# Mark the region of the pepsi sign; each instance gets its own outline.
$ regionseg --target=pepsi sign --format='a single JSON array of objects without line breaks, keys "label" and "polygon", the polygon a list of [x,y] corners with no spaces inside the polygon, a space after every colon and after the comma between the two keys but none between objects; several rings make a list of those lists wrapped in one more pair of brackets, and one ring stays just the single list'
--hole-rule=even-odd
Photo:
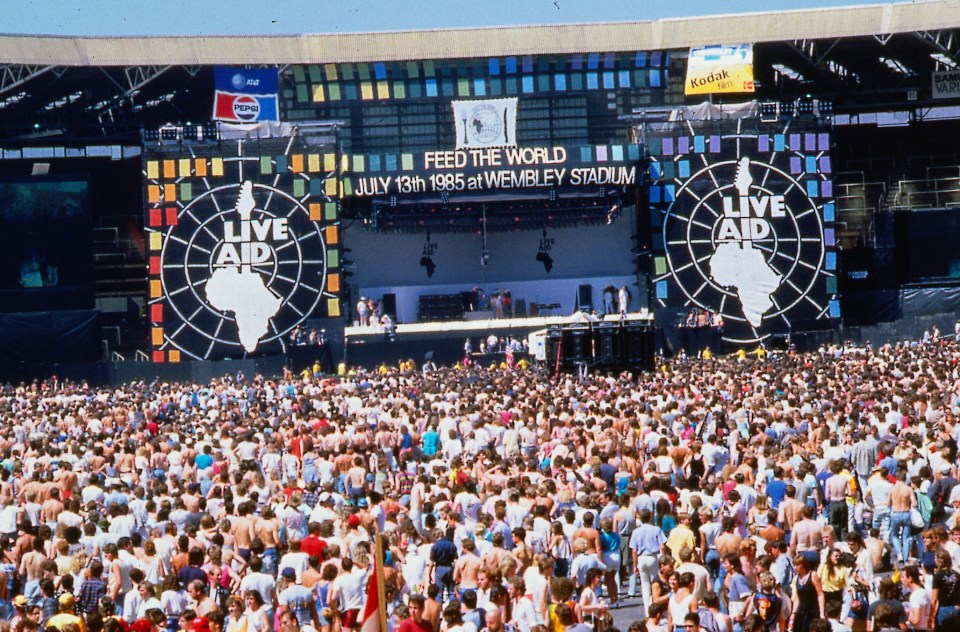
[{"label": "pepsi sign", "polygon": [[254,69],[223,67],[218,67],[214,69],[215,86],[216,90],[215,94],[213,118],[217,120],[240,123],[278,120],[278,78],[276,69]]}]

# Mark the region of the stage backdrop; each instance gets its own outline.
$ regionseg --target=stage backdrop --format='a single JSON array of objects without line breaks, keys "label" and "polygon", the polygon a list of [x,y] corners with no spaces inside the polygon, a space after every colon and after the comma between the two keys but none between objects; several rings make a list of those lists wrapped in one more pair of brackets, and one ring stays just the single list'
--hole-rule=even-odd
[{"label": "stage backdrop", "polygon": [[830,319],[841,316],[837,299],[833,193],[829,131],[810,119],[768,123],[754,118],[716,121],[679,121],[644,130],[652,162],[649,195],[653,257],[654,299],[666,314],[681,314],[696,307],[722,313],[725,324],[723,339],[732,344],[750,344],[776,334],[830,327]]},{"label": "stage backdrop", "polygon": [[183,359],[238,359],[254,354],[283,353],[291,330],[308,318],[339,317],[340,249],[335,148],[303,145],[296,137],[236,141],[220,144],[145,145],[144,150],[146,221],[149,250],[149,317],[152,324],[153,361],[174,363]]}]

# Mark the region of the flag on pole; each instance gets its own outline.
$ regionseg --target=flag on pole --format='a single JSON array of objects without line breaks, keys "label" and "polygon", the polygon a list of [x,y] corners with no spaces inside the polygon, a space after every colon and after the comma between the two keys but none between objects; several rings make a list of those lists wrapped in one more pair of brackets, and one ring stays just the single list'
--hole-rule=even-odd
[{"label": "flag on pole", "polygon": [[380,570],[375,567],[374,572],[370,574],[367,586],[366,595],[367,596],[362,615],[361,624],[361,632],[386,632],[386,630],[381,630],[380,625],[379,606],[380,598],[377,574]]}]

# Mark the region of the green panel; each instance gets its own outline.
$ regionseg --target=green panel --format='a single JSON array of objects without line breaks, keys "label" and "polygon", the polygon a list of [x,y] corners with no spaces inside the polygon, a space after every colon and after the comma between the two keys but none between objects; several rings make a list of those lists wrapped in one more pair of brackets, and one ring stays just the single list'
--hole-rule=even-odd
[{"label": "green panel", "polygon": [[305,186],[305,182],[302,178],[298,178],[293,181],[293,193],[294,197],[298,198],[302,198],[306,192]]},{"label": "green panel", "polygon": [[323,77],[320,67],[317,65],[311,65],[308,70],[310,79],[314,83],[318,83],[322,81]]},{"label": "green panel", "polygon": [[192,190],[192,182],[185,182],[180,185],[180,200],[186,201],[193,199]]},{"label": "green panel", "polygon": [[273,166],[272,161],[270,156],[260,156],[260,170],[262,175],[271,174],[273,171]]},{"label": "green panel", "polygon": [[470,92],[469,79],[465,78],[459,78],[457,84],[457,92],[458,96],[469,96]]},{"label": "green panel", "polygon": [[658,256],[654,258],[654,271],[655,275],[662,275],[666,274],[667,269],[666,258],[662,256]]},{"label": "green panel", "polygon": [[370,79],[369,65],[365,63],[361,63],[363,64],[358,64],[359,77],[361,81],[366,81]]},{"label": "green panel", "polygon": [[423,62],[423,73],[424,77],[435,77],[435,72],[434,61],[428,60]]},{"label": "green panel", "polygon": [[327,86],[328,93],[327,95],[329,100],[341,100],[341,91],[340,84],[332,83]]},{"label": "green panel", "polygon": [[353,158],[353,162],[352,171],[356,172],[361,173],[365,171],[365,156],[361,155],[355,155]]},{"label": "green panel", "polygon": [[344,81],[352,81],[355,77],[354,66],[351,64],[345,64],[341,67],[342,69],[342,77]]},{"label": "green panel", "polygon": [[328,249],[327,254],[327,263],[328,267],[335,268],[339,267],[339,251],[335,249]]},{"label": "green panel", "polygon": [[401,166],[404,171],[412,170],[414,165],[413,160],[413,155],[406,153],[401,155]]},{"label": "green panel", "polygon": [[330,203],[324,203],[324,212],[325,220],[330,221],[335,221],[337,218],[337,205],[334,201]]},{"label": "green panel", "polygon": [[419,78],[420,74],[419,67],[417,62],[407,62],[406,68],[408,77],[414,79]]},{"label": "green panel", "polygon": [[310,101],[307,84],[298,84],[296,87],[297,101],[301,103],[306,103]]},{"label": "green panel", "polygon": [[293,69],[294,78],[295,82],[301,83],[305,81],[305,75],[303,66],[295,65]]},{"label": "green panel", "polygon": [[394,97],[398,99],[406,98],[406,92],[404,83],[401,81],[394,81],[393,84],[393,89]]}]

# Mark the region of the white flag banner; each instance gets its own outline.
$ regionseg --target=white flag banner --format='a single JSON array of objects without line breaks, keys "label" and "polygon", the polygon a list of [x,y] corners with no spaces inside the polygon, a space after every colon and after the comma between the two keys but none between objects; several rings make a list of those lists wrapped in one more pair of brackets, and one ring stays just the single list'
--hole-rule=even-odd
[{"label": "white flag banner", "polygon": [[507,98],[505,99],[458,101],[452,102],[456,131],[456,149],[463,149],[497,147],[513,147],[517,145],[516,132],[518,98]]}]

